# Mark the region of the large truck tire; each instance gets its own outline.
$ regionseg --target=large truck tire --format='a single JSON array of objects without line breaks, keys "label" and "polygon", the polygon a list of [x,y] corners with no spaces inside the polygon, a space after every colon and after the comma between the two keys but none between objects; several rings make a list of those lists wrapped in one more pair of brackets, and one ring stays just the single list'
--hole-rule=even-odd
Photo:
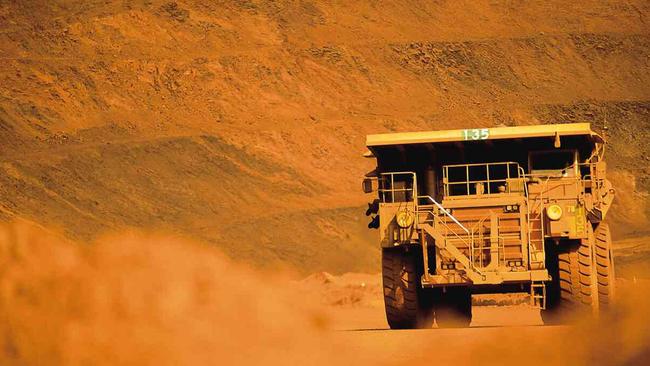
[{"label": "large truck tire", "polygon": [[465,286],[448,287],[446,292],[439,291],[435,299],[435,316],[438,328],[451,328],[468,327],[472,319],[472,311],[471,290]]},{"label": "large truck tire", "polygon": [[541,315],[545,324],[557,324],[573,320],[577,317],[591,314],[598,305],[594,300],[596,296],[592,280],[593,272],[592,240],[582,240],[563,243],[558,247],[552,243],[547,248],[547,268],[553,280],[547,285],[546,309],[541,310]]},{"label": "large truck tire", "polygon": [[431,328],[434,320],[432,297],[433,293],[422,288],[420,282],[422,271],[422,259],[417,250],[408,251],[403,248],[388,248],[382,250],[382,274],[385,309],[388,324],[391,329],[412,329]]},{"label": "large truck tire", "polygon": [[595,230],[594,260],[596,269],[598,297],[599,306],[601,311],[607,311],[611,308],[615,299],[615,277],[614,264],[612,252],[612,242],[610,229],[608,223],[600,223]]}]

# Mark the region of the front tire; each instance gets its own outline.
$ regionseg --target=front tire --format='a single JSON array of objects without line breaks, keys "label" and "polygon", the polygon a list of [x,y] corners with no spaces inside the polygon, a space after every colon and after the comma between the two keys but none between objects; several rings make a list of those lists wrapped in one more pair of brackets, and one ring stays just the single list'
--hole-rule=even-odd
[{"label": "front tire", "polygon": [[432,293],[422,288],[420,282],[423,267],[421,255],[415,248],[409,251],[404,248],[387,248],[382,250],[382,275],[384,295],[385,310],[388,323],[391,329],[416,329],[431,328],[434,319]]},{"label": "front tire", "polygon": [[592,277],[594,274],[592,249],[593,235],[589,234],[589,240],[574,241],[562,243],[562,248],[552,244],[547,245],[547,268],[553,280],[547,286],[547,294],[546,309],[541,310],[541,315],[545,324],[555,324],[564,323],[575,318],[575,316],[589,316],[598,306]]},{"label": "front tire", "polygon": [[615,300],[615,277],[614,264],[612,250],[612,242],[610,229],[608,223],[600,223],[595,231],[594,260],[596,269],[598,298],[599,306],[601,311],[606,311],[611,309]]}]

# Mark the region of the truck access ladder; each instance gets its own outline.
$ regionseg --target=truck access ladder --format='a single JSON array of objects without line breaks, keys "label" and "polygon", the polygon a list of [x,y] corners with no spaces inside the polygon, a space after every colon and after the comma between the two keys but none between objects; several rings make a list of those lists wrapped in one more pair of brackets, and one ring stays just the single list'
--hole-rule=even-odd
[{"label": "truck access ladder", "polygon": [[528,228],[528,241],[529,269],[541,269],[545,268],[545,250],[544,246],[545,242],[544,223],[544,209],[543,190],[531,201],[531,197],[526,189]]},{"label": "truck access ladder", "polygon": [[[529,269],[541,269],[545,268],[545,254],[544,211],[544,203],[543,194],[544,190],[543,187],[532,201],[528,189],[526,189],[528,228],[528,243]],[[530,294],[531,306],[537,307],[541,309],[546,309],[546,283],[543,281],[532,281],[530,287]]]}]

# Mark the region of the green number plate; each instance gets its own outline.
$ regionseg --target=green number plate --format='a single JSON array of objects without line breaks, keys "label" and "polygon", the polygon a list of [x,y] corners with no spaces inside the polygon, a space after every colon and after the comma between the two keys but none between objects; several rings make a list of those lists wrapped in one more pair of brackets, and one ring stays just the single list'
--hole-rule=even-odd
[{"label": "green number plate", "polygon": [[487,140],[489,137],[489,129],[485,128],[481,129],[469,129],[463,130],[463,138],[465,141],[474,140]]}]

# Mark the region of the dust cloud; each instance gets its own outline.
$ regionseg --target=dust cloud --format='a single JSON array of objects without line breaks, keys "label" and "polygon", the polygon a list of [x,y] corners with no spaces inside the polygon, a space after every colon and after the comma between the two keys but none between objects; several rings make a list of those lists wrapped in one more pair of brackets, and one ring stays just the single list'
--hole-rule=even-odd
[{"label": "dust cloud", "polygon": [[68,365],[135,364],[177,365],[182,364],[256,364],[264,360],[280,364],[326,364],[333,353],[327,342],[329,337],[324,328],[324,315],[289,291],[279,278],[260,274],[232,263],[211,247],[153,235],[130,234],[107,237],[91,245],[82,246],[64,241],[47,232],[24,225],[4,226],[0,232],[0,338],[2,342],[2,364],[64,364]]},{"label": "dust cloud", "polygon": [[[650,286],[645,282],[624,283],[621,305],[618,312],[596,324],[585,324],[569,327],[519,327],[401,332],[367,331],[348,332],[331,330],[331,320],[337,313],[331,303],[324,307],[317,298],[302,291],[285,275],[260,271],[231,261],[213,247],[166,236],[130,232],[103,238],[91,244],[72,243],[51,232],[21,222],[0,227],[0,363],[4,365],[81,365],[136,364],[140,365],[219,364],[329,365],[334,364],[418,364],[432,361],[471,364],[479,361],[502,364],[528,362],[535,364],[550,362],[565,364],[605,363],[612,364],[637,363],[648,356],[650,329],[647,314],[650,304],[646,294]],[[355,310],[362,312],[379,310],[368,305]],[[377,296],[375,290],[362,293]],[[360,301],[371,305],[377,301]]]}]

